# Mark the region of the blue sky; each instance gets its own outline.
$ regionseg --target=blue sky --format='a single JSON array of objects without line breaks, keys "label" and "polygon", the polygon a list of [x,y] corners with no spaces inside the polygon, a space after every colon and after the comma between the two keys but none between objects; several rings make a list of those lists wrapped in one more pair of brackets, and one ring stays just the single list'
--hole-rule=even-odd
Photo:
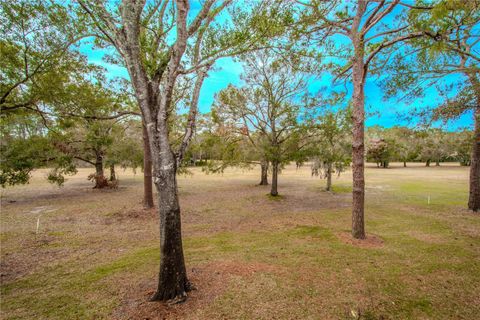
[{"label": "blue sky", "polygon": [[[434,88],[426,89],[426,94],[424,98],[420,98],[415,101],[399,101],[399,98],[394,98],[387,100],[384,99],[379,84],[380,79],[373,77],[368,77],[365,89],[365,105],[367,113],[366,126],[380,125],[386,127],[397,125],[415,126],[415,120],[407,121],[402,119],[402,115],[407,115],[409,111],[415,108],[425,106],[433,107],[437,105],[441,100],[438,94]],[[239,85],[241,84],[240,76],[242,72],[242,63],[236,62],[231,58],[224,58],[217,61],[205,80],[200,94],[199,105],[200,112],[205,113],[209,111],[213,103],[215,94],[230,84]],[[90,63],[101,65],[106,68],[108,74],[110,78],[119,77],[128,78],[128,72],[122,67],[107,63],[103,59],[107,49],[95,50],[89,44],[84,44],[80,46],[80,51],[87,56]],[[473,128],[473,118],[472,113],[466,113],[460,118],[447,124],[446,129],[453,131],[465,128]],[[332,89],[331,76],[325,75],[316,80],[312,81],[309,88],[312,93],[326,87]],[[395,25],[398,21],[395,16],[398,12],[395,11],[384,19],[387,24]],[[192,1],[191,14],[194,16],[201,6],[197,1]],[[450,75],[444,80],[448,83],[459,79],[459,75]],[[347,98],[351,97],[352,89],[351,83],[347,83],[348,94]],[[338,38],[338,41],[344,43],[344,39]],[[443,124],[438,123],[434,126],[440,126]],[[455,91],[450,94],[455,95]],[[343,83],[340,87],[344,88]]]},{"label": "blue sky", "polygon": [[[366,110],[373,115],[367,118],[366,123],[367,126],[379,125],[389,127],[396,125],[404,125],[411,126],[416,124],[401,119],[401,115],[415,107],[424,105],[435,106],[438,102],[439,97],[437,92],[433,89],[428,90],[425,98],[419,99],[413,103],[399,102],[397,98],[390,99],[385,101],[378,83],[379,80],[371,77],[368,78],[365,90],[366,98]],[[242,66],[240,62],[236,62],[229,58],[224,58],[217,61],[214,70],[210,71],[207,79],[206,79],[202,88],[199,103],[199,108],[202,113],[208,112],[214,100],[215,94],[230,84],[239,85],[241,84],[240,76],[242,72]],[[94,50],[88,45],[81,46],[81,52],[87,56],[90,63],[101,65],[106,68],[109,77],[119,77],[128,78],[128,74],[125,68],[107,63],[102,59],[106,51]],[[448,130],[457,130],[467,127],[472,127],[473,123],[472,113],[467,113],[457,120],[448,124]],[[319,80],[313,81],[309,88],[312,90],[318,90],[323,87],[327,86],[331,86],[331,77],[325,76]],[[346,84],[350,95],[352,90],[350,84]],[[451,76],[452,80],[455,76]]]}]

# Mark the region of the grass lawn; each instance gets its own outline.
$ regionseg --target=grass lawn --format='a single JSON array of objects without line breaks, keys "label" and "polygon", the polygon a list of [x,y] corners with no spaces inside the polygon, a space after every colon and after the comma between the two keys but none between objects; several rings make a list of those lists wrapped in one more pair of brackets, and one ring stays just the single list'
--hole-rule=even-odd
[{"label": "grass lawn", "polygon": [[260,168],[249,171],[229,169],[222,175],[206,175],[199,169],[192,169],[193,175],[179,177],[185,255],[189,277],[198,289],[190,293],[186,303],[174,305],[146,301],[156,288],[158,262],[158,221],[156,212],[143,210],[141,205],[143,184],[141,172],[119,172],[120,186],[118,190],[93,190],[86,178],[92,169],[82,169],[61,188],[48,184],[45,171],[37,171],[30,184],[1,190],[1,319],[478,319],[480,314],[480,215],[474,215],[465,209],[468,193],[468,168],[452,164],[426,168],[420,164],[411,164],[406,168],[396,163],[389,169],[379,169],[369,164],[366,171],[366,219],[367,241],[353,241],[349,235],[351,216],[351,172],[333,180],[334,192],[324,192],[325,180],[311,177],[307,166],[297,170],[292,166],[287,167],[279,177],[279,199],[268,197],[269,186],[256,186],[260,179]]}]

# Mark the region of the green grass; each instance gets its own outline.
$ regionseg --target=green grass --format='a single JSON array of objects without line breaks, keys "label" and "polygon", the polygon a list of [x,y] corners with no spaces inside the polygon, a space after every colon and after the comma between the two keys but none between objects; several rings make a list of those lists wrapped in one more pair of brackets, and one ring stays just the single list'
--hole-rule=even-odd
[{"label": "green grass", "polygon": [[341,185],[333,184],[331,188],[333,193],[351,193],[352,191],[352,186],[350,185]]},{"label": "green grass", "polygon": [[412,181],[393,181],[389,183],[394,187],[394,195],[405,203],[429,206],[437,209],[448,206],[464,206],[468,199],[468,185],[463,181],[445,181],[435,182],[422,180]]},{"label": "green grass", "polygon": [[276,201],[280,201],[285,199],[285,196],[279,194],[275,196],[274,196],[270,193],[266,194],[266,195],[269,200]]},{"label": "green grass", "polygon": [[86,270],[79,270],[74,261],[66,265],[61,265],[45,269],[38,273],[2,287],[2,311],[19,314],[18,319],[28,319],[35,317],[46,319],[86,319],[104,316],[120,301],[116,300],[96,300],[95,293],[109,285],[114,278],[120,274],[136,272],[140,269],[157,264],[159,257],[159,251],[157,247],[149,247],[132,252],[114,261],[96,266]]},{"label": "green grass", "polygon": [[[476,319],[480,311],[478,302],[480,277],[480,217],[462,209],[466,198],[466,180],[456,179],[458,173],[443,169],[442,174],[452,181],[440,184],[432,169],[420,180],[401,171],[376,170],[369,184],[373,191],[367,193],[365,217],[367,234],[382,240],[382,244],[359,246],[346,241],[351,220],[348,193],[351,189],[346,178],[334,186],[334,195],[319,191],[317,181],[307,180],[294,184],[301,176],[281,179],[292,186],[278,189],[285,196],[278,202],[263,196],[263,191],[253,187],[236,176],[222,180],[217,176],[190,176],[183,187],[194,200],[191,204],[188,195],[181,199],[184,210],[184,248],[187,269],[215,270],[216,264],[229,261],[233,267],[219,269],[222,290],[206,300],[201,296],[215,283],[203,282],[197,284],[200,302],[179,306],[180,317],[202,319],[353,319],[356,314],[361,319]],[[124,301],[124,292],[137,287],[139,282],[149,281],[154,289],[159,258],[157,218],[153,216],[134,219],[111,213],[129,211],[125,207],[132,201],[126,193],[108,193],[109,206],[101,196],[73,204],[67,199],[57,204],[60,208],[45,218],[45,234],[51,241],[40,244],[31,233],[32,218],[23,209],[15,211],[9,206],[1,220],[9,229],[1,232],[2,258],[24,252],[17,264],[27,263],[33,270],[2,284],[2,319],[112,319],[112,314]],[[318,199],[318,209],[314,209],[301,201],[301,194]],[[233,271],[243,266],[254,271],[245,273]],[[428,206],[423,197],[429,193],[433,202]],[[49,260],[37,260],[43,254],[52,256]],[[209,184],[208,189],[202,189],[203,179]],[[208,192],[203,202],[197,197]],[[332,200],[338,202],[338,207],[330,205]],[[304,186],[301,192],[292,187]],[[229,183],[236,184],[228,190]]]}]

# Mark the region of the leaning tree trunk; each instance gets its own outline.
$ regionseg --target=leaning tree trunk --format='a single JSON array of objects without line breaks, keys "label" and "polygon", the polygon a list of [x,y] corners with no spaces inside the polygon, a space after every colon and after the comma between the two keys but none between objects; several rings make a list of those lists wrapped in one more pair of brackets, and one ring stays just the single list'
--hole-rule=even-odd
[{"label": "leaning tree trunk", "polygon": [[264,160],[262,160],[260,166],[261,164],[261,180],[259,184],[260,185],[268,185],[268,161]]},{"label": "leaning tree trunk", "polygon": [[272,161],[272,178],[271,193],[270,191],[271,196],[276,196],[278,195],[278,191],[277,187],[278,183],[278,172],[279,164],[277,160],[273,160],[275,161]]},{"label": "leaning tree trunk", "polygon": [[365,188],[364,171],[364,99],[364,89],[365,73],[363,41],[357,37],[354,41],[355,53],[353,64],[353,84],[354,88],[353,97],[353,122],[352,165],[353,184],[352,201],[352,236],[357,239],[365,239],[364,216]]},{"label": "leaning tree trunk", "polygon": [[104,175],[103,162],[103,156],[97,152],[96,156],[95,165],[95,171],[96,169],[94,180],[95,180],[95,184],[94,188],[96,189],[100,189],[108,186],[108,182]]},{"label": "leaning tree trunk", "polygon": [[479,106],[477,106],[474,115],[475,119],[474,120],[475,126],[474,137],[474,141],[471,158],[470,167],[470,179],[468,208],[476,212],[480,211],[480,97],[478,97],[479,102]]},{"label": "leaning tree trunk", "polygon": [[144,155],[144,193],[143,204],[144,208],[148,209],[154,207],[153,194],[152,170],[152,165],[151,152],[148,138],[148,134],[145,126],[143,123],[143,133]]},{"label": "leaning tree trunk", "polygon": [[328,163],[327,168],[327,180],[326,191],[331,191],[332,185],[332,164],[330,163]]}]

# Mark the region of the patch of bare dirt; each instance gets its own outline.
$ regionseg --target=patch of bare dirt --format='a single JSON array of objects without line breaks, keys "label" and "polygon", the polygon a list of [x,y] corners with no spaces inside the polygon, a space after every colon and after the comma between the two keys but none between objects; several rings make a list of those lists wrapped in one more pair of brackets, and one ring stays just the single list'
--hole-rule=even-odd
[{"label": "patch of bare dirt", "polygon": [[136,283],[127,288],[125,292],[123,301],[121,305],[112,315],[113,319],[120,320],[135,320],[139,319],[148,320],[183,319],[185,314],[192,314],[198,309],[202,308],[211,303],[229,287],[228,284],[233,277],[238,276],[247,278],[259,272],[279,272],[281,267],[256,262],[248,263],[237,261],[225,260],[227,261],[218,261],[190,269],[189,278],[196,289],[188,293],[188,297],[186,302],[178,304],[171,304],[164,302],[150,302],[149,299],[154,293],[156,280],[146,279]]},{"label": "patch of bare dirt", "polygon": [[[31,238],[27,238],[22,241],[22,251],[14,253],[4,253],[0,262],[0,282],[2,285],[12,282],[29,274],[33,273],[37,269],[39,265],[45,264],[55,260],[60,256],[66,253],[64,249],[58,248],[43,249],[43,247],[48,247],[49,244],[57,240],[55,237],[46,235],[32,235]],[[34,265],[31,261],[35,261]]]},{"label": "patch of bare dirt", "polygon": [[107,225],[109,225],[120,222],[124,222],[130,220],[149,220],[157,217],[157,213],[156,208],[147,209],[137,208],[139,209],[124,208],[110,215],[105,218],[104,223]]},{"label": "patch of bare dirt", "polygon": [[338,233],[337,236],[342,242],[355,246],[365,248],[380,248],[384,246],[384,241],[378,236],[372,234],[368,234],[365,239],[362,240],[353,238],[350,233],[346,232],[341,232],[343,233]]}]

